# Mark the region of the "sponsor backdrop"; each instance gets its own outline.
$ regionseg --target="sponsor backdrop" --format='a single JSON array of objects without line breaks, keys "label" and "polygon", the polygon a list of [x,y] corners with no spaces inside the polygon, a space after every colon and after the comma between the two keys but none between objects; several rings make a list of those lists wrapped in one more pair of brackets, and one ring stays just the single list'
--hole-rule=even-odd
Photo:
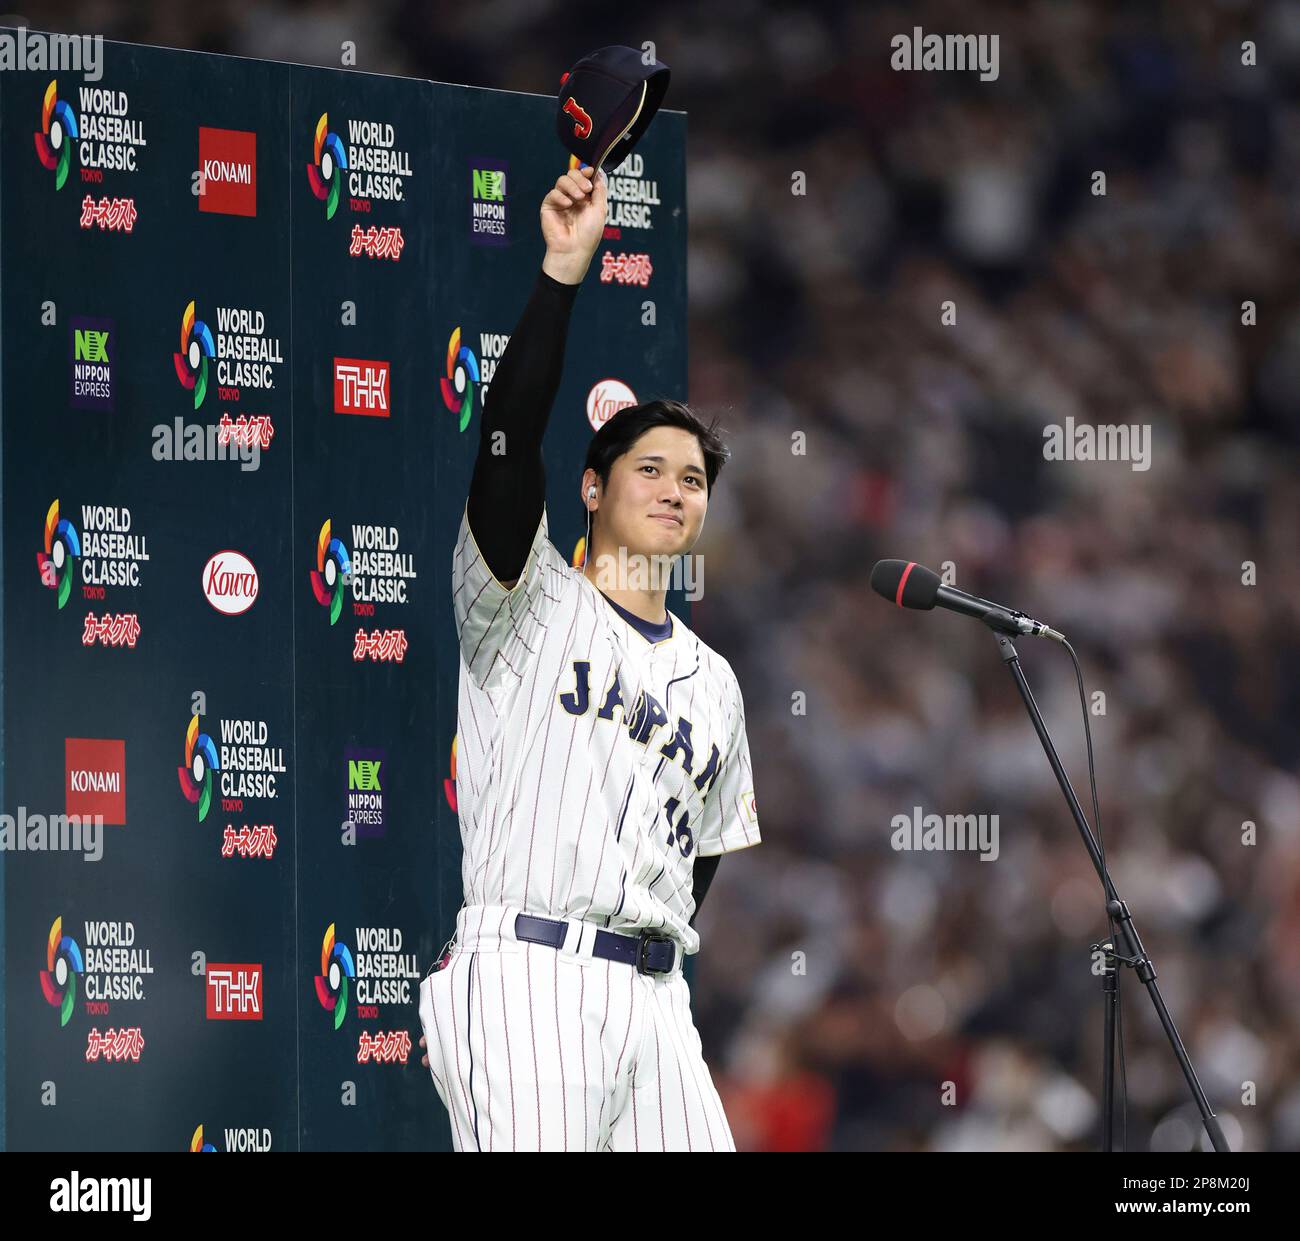
[{"label": "sponsor backdrop", "polygon": [[[477,445],[483,396],[541,262],[537,204],[569,158],[555,139],[552,98],[106,43],[101,77],[38,68],[0,74],[0,414],[3,424],[3,790],[4,1136],[8,1149],[346,1150],[450,1147],[444,1112],[419,1061],[418,982],[452,931],[462,892],[454,778],[458,661],[449,591],[451,557]],[[575,308],[564,381],[546,445],[551,535],[568,555],[582,533],[576,483],[587,436],[619,407],[658,395],[686,397],[684,115],[667,111],[611,179],[608,230]],[[102,858],[43,849],[75,814],[103,815]]]}]

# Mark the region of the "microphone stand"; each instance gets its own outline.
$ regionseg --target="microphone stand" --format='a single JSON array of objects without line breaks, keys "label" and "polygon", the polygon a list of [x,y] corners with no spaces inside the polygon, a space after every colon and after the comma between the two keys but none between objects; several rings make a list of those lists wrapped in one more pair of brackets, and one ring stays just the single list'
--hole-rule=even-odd
[{"label": "microphone stand", "polygon": [[1018,654],[1007,633],[994,632],[1002,659],[1009,668],[1104,889],[1108,916],[1113,920],[1122,952],[1116,952],[1114,943],[1091,946],[1106,953],[1103,976],[1104,1022],[1103,1089],[1103,1151],[1112,1151],[1114,1088],[1115,1016],[1119,999],[1118,963],[1134,969],[1145,986],[1193,1096],[1215,1151],[1227,1154],[1230,1149],[1155,981],[1157,972],[1143,946],[1126,904],[1119,898],[1100,851],[1054,747],[1020,665]]}]

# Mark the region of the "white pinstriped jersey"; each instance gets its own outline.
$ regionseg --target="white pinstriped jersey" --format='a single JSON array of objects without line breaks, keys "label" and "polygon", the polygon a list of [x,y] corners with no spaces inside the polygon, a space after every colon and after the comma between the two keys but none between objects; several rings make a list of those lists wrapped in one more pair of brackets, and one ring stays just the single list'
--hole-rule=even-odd
[{"label": "white pinstriped jersey", "polygon": [[509,906],[544,916],[580,918],[614,930],[660,929],[676,938],[687,955],[698,951],[692,884],[694,858],[728,852],[760,842],[742,696],[732,668],[672,613],[672,636],[654,643],[622,618],[589,580],[568,564],[549,539],[544,508],[521,576],[511,591],[492,576],[463,514],[453,561],[453,605],[460,646],[456,788],[463,850],[465,904]]}]

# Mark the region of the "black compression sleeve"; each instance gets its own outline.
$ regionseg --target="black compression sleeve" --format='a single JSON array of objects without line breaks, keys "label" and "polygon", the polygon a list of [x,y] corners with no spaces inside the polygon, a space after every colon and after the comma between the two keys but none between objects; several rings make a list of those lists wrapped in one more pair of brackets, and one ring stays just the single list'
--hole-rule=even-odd
[{"label": "black compression sleeve", "polygon": [[695,910],[689,924],[693,926],[706,893],[715,875],[721,854],[704,857],[697,857],[694,865],[693,876],[693,897],[695,904]]},{"label": "black compression sleeve", "polygon": [[[539,269],[534,289],[498,364],[483,408],[479,445],[467,503],[469,526],[491,573],[501,582],[520,577],[544,507],[545,487],[542,441],[561,378],[570,311],[580,285],[563,284]],[[495,432],[504,432],[504,452],[492,452]]]}]

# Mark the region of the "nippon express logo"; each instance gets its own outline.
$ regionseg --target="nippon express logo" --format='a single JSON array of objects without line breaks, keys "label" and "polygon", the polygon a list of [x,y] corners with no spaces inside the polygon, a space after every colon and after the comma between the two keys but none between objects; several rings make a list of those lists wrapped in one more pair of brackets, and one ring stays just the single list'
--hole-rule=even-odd
[{"label": "nippon express logo", "polygon": [[38,566],[42,584],[56,593],[58,610],[63,610],[71,593],[75,559],[81,555],[80,539],[72,522],[60,516],[59,502],[56,498],[48,509],[44,526],[44,552],[37,552]]},{"label": "nippon express logo", "polygon": [[507,186],[508,164],[504,161],[488,159],[470,160],[470,239],[472,243],[487,245],[505,245],[508,240],[508,213]]},{"label": "nippon express logo", "polygon": [[322,942],[321,957],[321,969],[314,979],[316,996],[322,1007],[333,1014],[335,1031],[340,1029],[347,1011],[349,991],[349,980],[355,980],[356,972],[351,952],[347,945],[335,939],[335,924],[331,923],[327,928]]},{"label": "nippon express logo", "polygon": [[347,142],[346,150],[338,133],[331,129],[328,111],[321,114],[314,129],[312,161],[307,165],[308,182],[315,197],[326,204],[326,219],[334,219],[345,185],[353,212],[369,213],[373,201],[402,202],[405,196],[405,180],[413,175],[409,152],[396,146],[394,126],[390,123],[368,120],[348,120],[346,124]]},{"label": "nippon express logo", "polygon": [[444,403],[448,410],[459,415],[458,430],[464,433],[472,417],[477,389],[479,406],[485,400],[498,363],[510,339],[509,333],[479,333],[479,352],[477,356],[462,340],[461,328],[457,326],[450,335],[447,348],[445,376],[440,377],[440,387]]},{"label": "nippon express logo", "polygon": [[46,968],[40,971],[40,984],[47,1003],[60,1010],[60,1027],[66,1027],[75,1007],[77,992],[77,977],[84,974],[84,963],[80,947],[73,938],[63,933],[61,915],[53,921],[47,941]]},{"label": "nippon express logo", "polygon": [[384,836],[385,818],[384,786],[387,776],[387,755],[383,749],[349,747],[343,752],[347,778],[346,790],[345,821],[354,827],[357,838],[378,838]]},{"label": "nippon express logo", "polygon": [[198,317],[194,300],[187,304],[181,318],[179,348],[173,355],[175,371],[181,387],[194,393],[194,410],[201,408],[209,389],[210,368],[215,362],[215,377],[221,400],[240,401],[244,387],[267,392],[275,387],[275,367],[284,362],[279,338],[267,335],[265,313],[259,310],[218,306],[216,314],[217,332],[215,336],[206,322]]},{"label": "nippon express logo", "polygon": [[113,372],[114,368],[114,324],[112,319],[73,317],[70,321],[70,358],[71,384],[70,403],[73,408],[110,412],[114,410]]},{"label": "nippon express logo", "polygon": [[256,217],[257,162],[256,157],[256,132],[199,127],[199,169],[196,189],[200,212]]},{"label": "nippon express logo", "polygon": [[390,414],[390,363],[386,361],[335,357],[333,374],[334,413],[388,418]]}]

